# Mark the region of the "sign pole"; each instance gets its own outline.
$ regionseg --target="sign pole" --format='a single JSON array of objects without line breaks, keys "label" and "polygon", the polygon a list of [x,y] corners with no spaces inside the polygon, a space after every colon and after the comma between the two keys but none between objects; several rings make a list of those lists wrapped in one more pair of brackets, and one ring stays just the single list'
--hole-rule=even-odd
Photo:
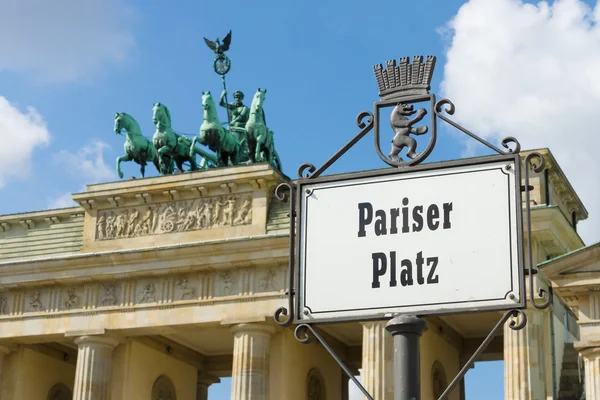
[{"label": "sign pole", "polygon": [[420,400],[420,339],[423,333],[427,330],[427,326],[424,320],[418,317],[410,315],[400,315],[390,320],[386,326],[386,330],[392,334],[394,342],[394,400]]}]

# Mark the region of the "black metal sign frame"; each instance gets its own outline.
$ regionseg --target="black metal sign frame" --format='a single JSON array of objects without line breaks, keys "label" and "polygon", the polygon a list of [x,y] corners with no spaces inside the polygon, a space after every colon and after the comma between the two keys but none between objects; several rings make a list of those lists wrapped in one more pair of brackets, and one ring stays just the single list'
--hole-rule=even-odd
[{"label": "black metal sign frame", "polygon": [[[345,323],[345,322],[386,320],[390,318],[389,314],[365,315],[350,317],[317,318],[311,319],[302,317],[310,311],[305,308],[305,286],[302,273],[302,252],[304,248],[301,235],[305,214],[303,198],[303,193],[311,190],[306,187],[321,183],[334,183],[349,182],[364,178],[387,177],[399,176],[417,172],[446,171],[452,168],[474,166],[482,166],[488,164],[505,162],[514,166],[515,186],[509,189],[514,190],[516,208],[517,260],[517,265],[513,267],[523,271],[523,242],[522,211],[518,205],[522,204],[521,197],[521,160],[518,154],[506,154],[464,159],[420,165],[409,168],[384,169],[351,173],[314,178],[300,178],[295,182],[296,190],[296,225],[295,264],[294,291],[294,324],[301,324],[305,323],[316,324]],[[493,311],[504,311],[510,309],[523,309],[526,305],[525,282],[524,275],[520,273],[518,285],[514,290],[518,296],[518,300],[510,304],[491,306],[468,307],[425,311],[419,311],[420,316]],[[402,313],[400,308],[393,314]],[[327,266],[316,266],[322,268]]]}]

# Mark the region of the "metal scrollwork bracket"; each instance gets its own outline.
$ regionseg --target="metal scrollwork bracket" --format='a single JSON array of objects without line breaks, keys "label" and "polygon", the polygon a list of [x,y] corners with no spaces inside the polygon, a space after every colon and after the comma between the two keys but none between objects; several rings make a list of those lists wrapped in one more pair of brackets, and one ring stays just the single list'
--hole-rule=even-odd
[{"label": "metal scrollwork bracket", "polygon": [[[434,112],[440,119],[481,143],[500,154],[515,154],[520,152],[521,146],[517,139],[511,136],[504,138],[501,143],[506,150],[503,150],[492,144],[453,121],[443,114],[444,112],[450,115],[454,114],[456,109],[454,104],[450,100],[445,98],[440,100],[436,103]],[[514,149],[509,146],[510,143],[514,144]],[[443,107],[447,105],[447,108]]]},{"label": "metal scrollwork bracket", "polygon": [[[274,319],[277,324],[285,327],[291,325],[294,320],[294,277],[295,255],[295,236],[296,232],[295,225],[296,216],[294,188],[290,183],[285,182],[277,186],[275,193],[276,198],[284,203],[289,202],[289,216],[290,220],[289,243],[289,251],[288,282],[287,291],[288,303],[287,308],[282,306],[275,311],[274,315]],[[288,317],[282,321],[280,318],[282,316]]]},{"label": "metal scrollwork bracket", "polygon": [[438,400],[445,400],[456,386],[464,377],[464,376],[477,359],[488,346],[506,322],[511,318],[513,318],[509,324],[509,328],[516,331],[525,328],[527,321],[527,315],[521,310],[515,309],[517,310],[508,310],[497,323],[488,335],[462,368],[457,375],[441,395]]},{"label": "metal scrollwork bracket", "polygon": [[532,152],[527,155],[524,160],[525,178],[524,188],[526,205],[526,214],[528,249],[528,266],[525,272],[528,280],[529,292],[529,301],[533,307],[540,310],[548,308],[553,303],[553,296],[552,289],[547,290],[540,288],[537,295],[545,300],[542,304],[536,302],[534,291],[534,277],[538,272],[533,263],[533,255],[532,236],[531,217],[530,192],[533,188],[529,183],[529,171],[530,167],[536,173],[541,173],[545,168],[545,159],[539,152]]},{"label": "metal scrollwork bracket", "polygon": [[309,179],[316,178],[324,172],[344,154],[366,135],[370,131],[373,129],[374,120],[372,112],[367,111],[363,111],[357,115],[356,121],[357,126],[362,130],[331,157],[320,167],[317,169],[313,164],[307,163],[301,165],[298,169],[298,177],[301,179]]},{"label": "metal scrollwork bracket", "polygon": [[295,337],[300,343],[307,344],[311,343],[311,336],[307,333],[310,332],[334,359],[346,374],[356,385],[366,397],[368,400],[374,400],[372,396],[368,392],[362,385],[353,375],[349,369],[322,337],[310,324],[299,324],[296,328],[294,332]]}]

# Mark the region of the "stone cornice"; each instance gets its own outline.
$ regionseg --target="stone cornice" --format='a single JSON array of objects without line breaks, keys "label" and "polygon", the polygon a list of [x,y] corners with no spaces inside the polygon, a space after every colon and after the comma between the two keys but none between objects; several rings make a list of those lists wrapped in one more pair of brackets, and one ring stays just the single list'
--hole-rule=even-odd
[{"label": "stone cornice", "polygon": [[234,193],[243,190],[242,185],[246,185],[250,190],[270,187],[287,180],[281,173],[268,164],[255,164],[253,165],[228,167],[188,173],[91,185],[87,185],[87,192],[74,194],[72,199],[88,210],[119,207],[178,200],[199,198],[211,195],[220,195]]},{"label": "stone cornice", "polygon": [[566,219],[564,215],[557,206],[537,206],[532,208],[532,232],[533,238],[543,245],[548,254],[555,255],[560,255],[583,246],[583,242],[577,233]]},{"label": "stone cornice", "polygon": [[548,177],[553,190],[562,201],[564,205],[570,212],[575,210],[578,221],[585,220],[588,216],[588,212],[556,160],[549,149],[545,148],[543,149],[539,149],[524,151],[520,153],[523,159],[530,153],[534,151],[541,153],[546,161],[546,168],[548,171]]},{"label": "stone cornice", "polygon": [[12,225],[21,225],[29,229],[41,224],[53,224],[62,221],[68,220],[74,217],[80,217],[84,215],[84,209],[80,207],[72,207],[68,208],[19,213],[15,214],[0,215],[0,232],[6,232],[10,230]]},{"label": "stone cornice", "polygon": [[98,281],[140,276],[162,272],[177,273],[195,270],[209,270],[213,268],[224,268],[242,265],[261,265],[287,261],[289,251],[288,234],[276,234],[251,237],[240,237],[232,239],[222,239],[152,247],[77,254],[23,261],[19,260],[0,263],[0,288],[52,284],[59,282],[64,284],[81,282],[90,279]]},{"label": "stone cornice", "polygon": [[[582,268],[597,265],[600,272],[600,242],[596,244],[580,248],[571,252],[540,264],[539,267],[547,277],[554,281],[578,279],[586,280],[593,277],[593,272],[589,271],[581,271]],[[600,278],[600,273],[595,274]]]}]

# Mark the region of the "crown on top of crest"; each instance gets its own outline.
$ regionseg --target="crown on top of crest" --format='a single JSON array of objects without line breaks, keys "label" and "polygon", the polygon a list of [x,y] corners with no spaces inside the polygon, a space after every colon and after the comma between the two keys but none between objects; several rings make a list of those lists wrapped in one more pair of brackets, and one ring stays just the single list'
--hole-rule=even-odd
[{"label": "crown on top of crest", "polygon": [[410,95],[416,95],[429,94],[430,85],[436,60],[436,56],[428,56],[424,58],[423,56],[414,56],[411,65],[409,57],[400,58],[398,66],[395,60],[387,60],[385,70],[382,64],[376,65],[373,68],[376,79],[379,89],[379,95],[382,100],[389,100],[399,98]]}]

